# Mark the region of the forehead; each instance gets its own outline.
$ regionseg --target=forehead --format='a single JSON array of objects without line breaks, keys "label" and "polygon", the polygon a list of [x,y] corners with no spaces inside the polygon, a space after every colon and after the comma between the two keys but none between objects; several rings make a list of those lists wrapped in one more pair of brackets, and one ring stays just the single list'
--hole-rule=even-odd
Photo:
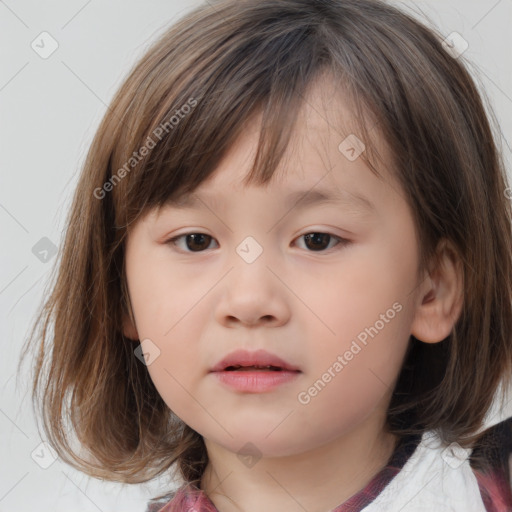
[{"label": "forehead", "polygon": [[[391,155],[369,115],[363,120],[356,118],[343,91],[334,88],[330,80],[315,82],[309,91],[300,110],[284,155],[269,183],[263,187],[268,191],[274,190],[289,202],[303,201],[308,202],[337,198],[357,200],[361,206],[371,207],[358,185],[364,186],[371,176],[375,177],[375,164],[368,161],[370,148],[379,158],[378,174],[387,181],[391,181]],[[191,193],[174,201],[177,205],[198,205],[198,197],[224,195],[243,190],[245,178],[255,158],[260,134],[262,116],[261,112],[244,125],[244,129],[220,162],[213,174]],[[369,126],[370,142],[361,132],[361,126]]]},{"label": "forehead", "polygon": [[[346,189],[339,189],[335,187],[326,188],[325,186],[306,189],[290,188],[286,194],[282,191],[279,197],[279,206],[287,210],[294,208],[296,212],[311,206],[320,205],[326,206],[330,205],[341,207],[349,208],[354,212],[368,216],[377,214],[377,209],[373,202],[366,196]],[[230,200],[221,192],[220,196],[215,192],[202,190],[183,195],[175,199],[168,201],[167,206],[177,210],[205,209],[212,210],[222,209],[222,205],[225,205]]]},{"label": "forehead", "polygon": [[[156,210],[171,208],[181,210],[199,209],[204,211],[219,212],[224,211],[241,202],[248,207],[263,205],[265,209],[284,209],[296,212],[309,206],[341,206],[346,212],[354,215],[368,217],[382,212],[390,192],[400,192],[400,188],[389,174],[390,162],[388,149],[375,129],[370,130],[371,142],[361,134],[361,126],[367,127],[373,120],[368,116],[363,120],[355,116],[353,105],[340,86],[335,87],[333,81],[323,78],[313,82],[304,98],[283,157],[268,182],[263,185],[246,185],[244,181],[254,162],[260,136],[262,113],[257,111],[244,125],[242,131],[211,174],[192,191],[186,194],[173,194]],[[379,155],[380,164],[377,175],[365,158],[370,145]],[[358,140],[361,146],[354,147],[353,140]],[[388,191],[383,190],[386,181]]]}]

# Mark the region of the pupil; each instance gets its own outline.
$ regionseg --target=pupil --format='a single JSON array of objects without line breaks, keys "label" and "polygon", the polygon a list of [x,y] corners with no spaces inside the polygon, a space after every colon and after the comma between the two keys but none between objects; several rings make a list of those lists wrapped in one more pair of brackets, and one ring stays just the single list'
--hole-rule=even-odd
[{"label": "pupil", "polygon": [[[327,239],[327,243],[326,247],[328,244],[328,239],[331,235],[324,233],[311,233],[313,234],[309,234],[305,235],[306,244],[309,249],[309,245],[308,242],[313,241],[315,245],[316,244],[319,243],[323,246],[322,241]],[[319,246],[316,246],[317,250]],[[321,250],[324,247],[320,247]],[[314,250],[315,246],[312,247]]]},{"label": "pupil", "polygon": [[[192,244],[197,243],[198,243],[199,247],[199,250],[206,248],[209,244],[208,239],[205,247],[204,244],[204,240],[207,239],[212,238],[208,235],[200,234],[189,234],[187,237],[187,246],[190,250],[194,250],[194,249],[188,241],[192,240]],[[196,248],[197,250],[197,245]]]}]

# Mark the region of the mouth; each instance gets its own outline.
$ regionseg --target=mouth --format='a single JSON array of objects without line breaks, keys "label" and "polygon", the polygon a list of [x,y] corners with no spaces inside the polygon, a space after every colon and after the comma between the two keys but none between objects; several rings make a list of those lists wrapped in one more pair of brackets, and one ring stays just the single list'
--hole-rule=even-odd
[{"label": "mouth", "polygon": [[297,379],[302,372],[299,370],[269,364],[265,365],[244,363],[245,364],[232,364],[219,366],[212,374],[224,386],[232,391],[239,393],[267,393],[278,389],[282,386],[291,384]]},{"label": "mouth", "polygon": [[273,371],[277,372],[285,370],[283,368],[270,365],[264,366],[249,366],[233,365],[235,366],[230,366],[226,367],[223,371]]},{"label": "mouth", "polygon": [[254,351],[250,351],[239,349],[229,354],[212,367],[210,371],[215,372],[279,372],[302,373],[300,369],[293,364],[265,350],[261,349]]}]

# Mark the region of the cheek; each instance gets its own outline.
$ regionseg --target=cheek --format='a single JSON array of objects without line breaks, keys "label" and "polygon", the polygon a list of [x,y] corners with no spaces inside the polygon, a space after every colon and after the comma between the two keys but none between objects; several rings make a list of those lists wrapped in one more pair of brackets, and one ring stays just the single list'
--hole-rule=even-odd
[{"label": "cheek", "polygon": [[157,254],[136,254],[133,259],[129,281],[129,290],[139,332],[146,337],[159,339],[171,337],[183,322],[187,322],[187,317],[206,295],[211,285],[205,277],[198,277],[196,267],[194,272],[185,268],[180,268],[179,273],[170,263],[165,251],[161,251]]},{"label": "cheek", "polygon": [[[401,368],[409,338],[408,324],[410,315],[406,308],[365,310],[358,311],[351,302],[347,301],[345,314],[330,317],[336,334],[326,333],[325,328],[322,336],[318,335],[315,339],[317,343],[309,345],[307,358],[309,372],[297,398],[298,407],[295,415],[299,428],[296,432],[299,439],[310,438],[315,440],[314,433],[322,431],[322,438],[327,442],[361,424],[367,417],[378,409],[383,416]],[[383,313],[387,323],[376,315]],[[295,437],[290,432],[290,440]]]},{"label": "cheek", "polygon": [[[310,372],[311,386],[317,382],[323,396],[310,402],[329,404],[329,400],[342,404],[346,414],[349,409],[356,415],[363,414],[365,409],[373,406],[387,393],[391,392],[400,370],[410,337],[410,331],[414,314],[411,290],[414,286],[416,269],[416,255],[413,249],[407,253],[404,248],[381,239],[376,241],[372,250],[368,247],[345,254],[344,264],[324,277],[318,293],[307,292],[306,286],[302,291],[310,308],[302,325],[308,339],[312,340],[307,349],[306,359]],[[323,413],[335,416],[341,411],[327,408]],[[329,370],[337,376],[333,378],[328,374]],[[310,311],[317,313],[316,319]]]},{"label": "cheek", "polygon": [[[159,355],[148,368],[150,376],[159,394],[170,409],[179,417],[194,428],[194,420],[202,416],[204,412],[198,401],[198,383],[205,372],[205,366],[201,358],[201,352],[198,347],[197,340],[201,338],[201,327],[199,322],[187,322],[187,311],[191,306],[182,304],[173,313],[166,315],[164,310],[155,310],[155,323],[147,326],[147,331],[159,350]],[[195,306],[198,312],[206,313],[199,306]]]},{"label": "cheek", "polygon": [[360,335],[363,339],[367,330],[376,327],[379,337],[385,332],[387,338],[392,339],[407,332],[411,318],[410,311],[414,295],[416,268],[415,255],[402,253],[390,244],[378,240],[371,246],[355,248],[343,256],[342,264],[333,265],[318,272],[309,272],[307,278],[297,278],[294,290],[308,309],[301,308],[304,318],[301,322],[302,326],[310,331],[310,339],[324,339],[320,347],[337,346],[341,349],[346,341]]},{"label": "cheek", "polygon": [[139,338],[143,340],[150,340],[152,349],[157,355],[147,367],[152,380],[165,403],[180,416],[180,411],[190,410],[194,403],[188,390],[193,391],[194,369],[205,367],[199,359],[198,348],[194,340],[201,339],[201,323],[190,320],[196,318],[206,319],[208,313],[208,300],[203,300],[211,285],[198,277],[188,276],[182,271],[178,276],[164,258],[140,251],[132,253],[127,261],[127,272],[130,297],[135,316]]}]

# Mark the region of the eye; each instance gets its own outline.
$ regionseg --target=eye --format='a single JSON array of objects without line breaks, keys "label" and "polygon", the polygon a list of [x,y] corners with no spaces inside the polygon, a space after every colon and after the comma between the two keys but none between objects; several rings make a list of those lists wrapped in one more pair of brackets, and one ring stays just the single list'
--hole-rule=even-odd
[{"label": "eye", "polygon": [[[323,251],[328,248],[332,248],[332,245],[329,247],[331,241],[336,240],[338,241],[334,246],[341,244],[343,246],[349,244],[349,240],[344,239],[340,237],[327,233],[319,232],[312,232],[301,236],[299,239],[304,238],[306,247],[311,248],[315,252],[319,252]],[[326,241],[327,243],[327,247],[325,247]]]},{"label": "eye", "polygon": [[[203,233],[186,233],[170,239],[164,243],[174,245],[186,252],[202,252],[207,249],[213,239],[211,236]],[[318,232],[312,232],[301,236],[298,239],[304,238],[306,247],[314,252],[321,252],[340,244],[343,246],[348,245],[350,241],[328,233]],[[333,240],[338,242],[334,246],[330,244]],[[185,248],[179,242],[185,240]]]},{"label": "eye", "polygon": [[[202,249],[207,248],[209,244],[213,238],[209,235],[202,233],[186,233],[170,239],[166,242],[171,244],[177,246],[182,249],[186,252],[202,252]],[[185,239],[186,250],[179,246],[178,241],[182,241],[180,240]]]}]

